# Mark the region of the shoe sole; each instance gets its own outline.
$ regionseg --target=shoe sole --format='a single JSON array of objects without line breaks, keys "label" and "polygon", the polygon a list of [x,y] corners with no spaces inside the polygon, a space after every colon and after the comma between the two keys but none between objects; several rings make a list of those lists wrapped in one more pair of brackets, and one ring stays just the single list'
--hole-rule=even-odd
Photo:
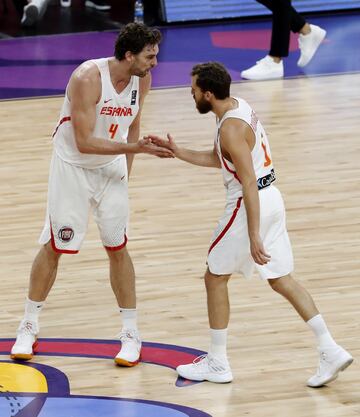
[{"label": "shoe sole", "polygon": [[10,358],[14,360],[27,361],[32,359],[35,353],[35,350],[38,344],[38,343],[36,340],[32,347],[33,351],[33,353],[29,354],[21,354],[23,353],[12,354],[11,353]]},{"label": "shoe sole", "polygon": [[275,76],[265,77],[251,77],[249,78],[241,74],[240,75],[243,80],[254,81],[265,81],[270,80],[283,79],[284,77],[284,75]]},{"label": "shoe sole", "polygon": [[111,8],[111,6],[101,6],[97,5],[94,3],[86,1],[85,4],[86,7],[92,8],[99,11],[109,11]]},{"label": "shoe sole", "polygon": [[141,355],[138,360],[134,362],[130,362],[120,358],[114,358],[114,361],[116,365],[124,367],[133,367],[140,363],[141,359]]},{"label": "shoe sole", "polygon": [[225,379],[225,380],[218,379],[212,378],[197,378],[199,379],[194,378],[190,378],[182,375],[177,370],[178,375],[182,378],[190,381],[194,381],[199,382],[206,381],[214,383],[219,383],[223,384],[232,382],[233,381],[233,377]]},{"label": "shoe sole", "polygon": [[353,362],[354,359],[353,358],[349,358],[344,364],[339,367],[331,377],[323,382],[322,383],[321,385],[317,385],[313,386],[309,385],[308,386],[312,388],[319,388],[333,381],[338,378],[339,373],[343,371],[349,367]]}]

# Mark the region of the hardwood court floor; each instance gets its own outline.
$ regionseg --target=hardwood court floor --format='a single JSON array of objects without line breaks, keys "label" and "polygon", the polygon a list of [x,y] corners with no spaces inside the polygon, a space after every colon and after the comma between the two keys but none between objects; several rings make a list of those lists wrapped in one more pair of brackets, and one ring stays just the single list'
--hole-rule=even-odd
[{"label": "hardwood court floor", "polygon": [[[232,311],[229,333],[229,353],[235,379],[232,384],[218,385],[207,383],[179,388],[174,385],[176,377],[174,370],[143,363],[133,369],[120,369],[101,359],[69,358],[38,356],[34,361],[58,368],[68,376],[73,394],[135,398],[175,403],[200,409],[215,417],[354,417],[360,415],[360,326],[359,322],[360,272],[359,250],[360,242],[359,140],[360,122],[359,118],[360,74],[339,76],[234,84],[232,93],[243,97],[251,103],[268,132],[278,180],[287,207],[288,227],[295,255],[295,275],[313,295],[335,338],[354,355],[355,362],[336,382],[322,389],[315,390],[305,387],[305,380],[316,370],[317,358],[313,336],[288,304],[260,280],[247,281],[236,275],[230,283]],[[129,249],[134,261],[137,277],[139,323],[144,341],[167,343],[207,350],[208,344],[206,304],[202,279],[209,239],[224,205],[224,194],[220,171],[187,165],[181,161],[156,159],[149,156],[137,156],[129,187],[132,210]],[[0,308],[1,338],[13,337],[22,313],[31,262],[38,249],[36,242],[45,214],[48,167],[51,151],[51,133],[56,123],[62,98],[0,102],[1,132],[0,151],[0,228],[1,275]],[[48,299],[41,318],[41,337],[58,338],[114,339],[120,327],[120,319],[108,280],[107,260],[92,219],[88,234],[79,256],[63,256],[56,284]],[[212,148],[215,131],[214,116],[197,114],[189,88],[151,91],[144,108],[142,132],[163,134],[170,131],[181,145],[202,149]]]}]

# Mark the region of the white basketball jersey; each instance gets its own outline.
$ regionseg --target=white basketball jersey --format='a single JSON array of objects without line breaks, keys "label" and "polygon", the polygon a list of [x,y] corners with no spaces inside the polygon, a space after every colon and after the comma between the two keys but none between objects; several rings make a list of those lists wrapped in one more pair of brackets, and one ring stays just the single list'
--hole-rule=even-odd
[{"label": "white basketball jersey", "polygon": [[219,158],[221,162],[224,184],[227,191],[227,200],[230,201],[238,198],[242,196],[242,185],[236,173],[236,169],[232,163],[224,158],[221,152],[220,135],[220,128],[223,122],[229,118],[237,118],[246,122],[252,129],[255,135],[255,144],[251,154],[255,173],[259,189],[265,188],[275,180],[275,175],[273,167],[269,143],[265,132],[255,113],[246,101],[240,98],[234,98],[238,103],[238,108],[229,111],[225,113],[221,120],[217,121],[218,132],[215,141],[215,145]]},{"label": "white basketball jersey", "polygon": [[[92,60],[97,66],[100,72],[101,78],[101,98],[96,107],[96,121],[93,136],[99,138],[123,143],[127,142],[128,129],[138,113],[139,107],[139,77],[132,76],[129,83],[121,93],[117,93],[111,81],[108,62],[109,58],[102,58],[100,59]],[[73,165],[92,169],[102,167],[110,163],[118,158],[122,158],[124,162],[124,171],[126,171],[126,157],[124,154],[118,155],[110,155],[88,154],[80,153],[77,147],[72,126],[70,108],[70,102],[66,94],[64,100],[58,123],[53,135],[55,151],[61,159]]]}]

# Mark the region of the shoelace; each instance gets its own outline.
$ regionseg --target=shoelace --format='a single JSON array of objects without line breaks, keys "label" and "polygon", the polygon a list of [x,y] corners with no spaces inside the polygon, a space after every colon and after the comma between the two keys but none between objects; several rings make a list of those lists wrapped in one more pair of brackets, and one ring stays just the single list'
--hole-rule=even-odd
[{"label": "shoelace", "polygon": [[326,363],[327,355],[325,352],[321,352],[320,354],[320,358],[318,367],[317,371],[317,375],[320,376],[321,374],[322,368],[325,361]]},{"label": "shoelace", "polygon": [[227,370],[226,366],[219,361],[213,358],[209,358],[208,354],[204,354],[197,357],[193,360],[193,365],[197,367],[207,367],[211,369],[212,371],[220,373],[224,372]]},{"label": "shoelace", "polygon": [[18,329],[18,334],[27,335],[31,335],[36,336],[38,332],[38,327],[36,324],[29,321],[25,321],[21,323]]},{"label": "shoelace", "polygon": [[135,343],[140,343],[140,339],[138,335],[135,332],[127,330],[123,330],[125,331],[121,331],[119,335],[117,337],[122,343],[125,341],[131,341]]},{"label": "shoelace", "polygon": [[256,61],[256,64],[264,64],[268,65],[269,63],[268,59],[266,58],[268,57],[265,57],[263,58],[258,61]]},{"label": "shoelace", "polygon": [[202,365],[204,365],[204,361],[207,357],[208,355],[206,354],[202,354],[204,355],[201,355],[197,357],[193,360],[193,364],[197,366]]}]

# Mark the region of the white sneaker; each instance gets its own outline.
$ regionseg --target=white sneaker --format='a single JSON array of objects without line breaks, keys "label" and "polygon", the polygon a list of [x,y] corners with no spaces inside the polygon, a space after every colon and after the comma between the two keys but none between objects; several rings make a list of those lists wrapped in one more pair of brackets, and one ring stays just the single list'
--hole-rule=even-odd
[{"label": "white sneaker", "polygon": [[300,34],[298,41],[301,54],[297,64],[299,67],[303,67],[307,65],[310,61],[314,55],[320,45],[324,39],[326,35],[326,31],[318,26],[310,24],[311,31],[309,34],[305,35]]},{"label": "white sneaker", "polygon": [[35,24],[39,17],[39,10],[36,4],[30,3],[25,6],[24,6],[22,19],[21,20],[21,25],[26,26],[32,26]]},{"label": "white sneaker", "polygon": [[26,5],[23,10],[23,15],[21,21],[21,25],[26,26],[33,26],[44,14],[46,10],[47,6],[47,4],[49,0],[31,0],[31,2]]},{"label": "white sneaker", "polygon": [[17,333],[17,337],[16,341],[11,350],[11,359],[22,360],[28,360],[32,359],[34,353],[33,350],[37,343],[37,335],[39,332],[39,328],[38,324],[32,321],[26,320],[22,320],[18,329]]},{"label": "white sneaker", "polygon": [[233,376],[231,371],[230,366],[227,360],[221,360],[217,358],[212,357],[209,355],[203,355],[198,357],[194,360],[192,364],[182,365],[178,366],[176,370],[180,376],[186,379],[196,381],[203,381],[205,380],[216,383],[227,383],[233,381]]},{"label": "white sneaker", "polygon": [[241,72],[241,77],[245,79],[254,80],[263,80],[276,79],[283,78],[284,72],[283,62],[276,63],[271,57],[267,55],[267,56],[260,60],[255,63],[257,64],[250,68]]},{"label": "white sneaker", "polygon": [[131,329],[123,329],[120,334],[119,338],[121,342],[121,348],[119,352],[114,359],[114,360],[117,365],[131,367],[136,365],[140,362],[141,356],[141,347],[142,345],[139,333],[135,330]]},{"label": "white sneaker", "polygon": [[101,11],[107,11],[111,9],[111,5],[109,4],[104,0],[86,0],[85,2],[85,6],[96,9],[96,10]]},{"label": "white sneaker", "polygon": [[71,7],[71,0],[60,0],[60,3],[62,7]]},{"label": "white sneaker", "polygon": [[336,379],[339,372],[345,370],[353,361],[352,356],[344,349],[340,346],[325,350],[319,350],[320,357],[318,369],[316,374],[310,378],[307,382],[307,386],[315,388],[320,387]]}]

